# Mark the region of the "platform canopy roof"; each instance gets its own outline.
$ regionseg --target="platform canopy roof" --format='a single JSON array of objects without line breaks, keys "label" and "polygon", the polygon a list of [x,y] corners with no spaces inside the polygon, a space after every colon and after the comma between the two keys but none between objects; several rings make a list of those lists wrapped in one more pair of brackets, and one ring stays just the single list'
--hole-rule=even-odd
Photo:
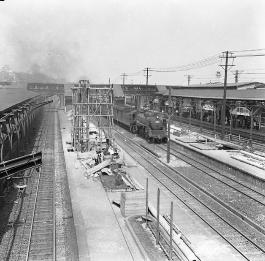
[{"label": "platform canopy roof", "polygon": [[[188,88],[197,89],[210,89],[208,88],[214,89],[223,88],[224,84],[223,82],[212,82],[214,83],[198,84],[194,84],[187,86],[180,85],[174,86],[172,86],[172,89],[184,89]],[[227,89],[252,89],[261,88],[265,88],[265,84],[260,82],[242,82],[238,83],[227,83]]]},{"label": "platform canopy roof", "polygon": [[[176,97],[196,98],[207,99],[223,99],[223,93],[224,93],[223,89],[191,89],[187,88],[185,89],[172,89],[171,94]],[[226,94],[226,98],[229,100],[250,100],[265,101],[265,89],[252,89],[236,90],[232,89],[232,90],[228,89]],[[168,94],[168,90],[163,92],[163,95],[167,96]]]},{"label": "platform canopy roof", "polygon": [[[177,85],[173,86],[174,85],[170,86],[172,91],[172,96],[179,97],[207,99],[212,99],[219,100],[223,98],[223,83],[211,83],[209,84],[202,84],[186,86]],[[265,84],[258,82],[242,82],[240,83],[228,83],[227,88],[227,99],[234,100],[250,100],[265,101]],[[147,86],[143,84],[127,85],[113,84],[113,89],[114,97],[123,97],[126,95],[147,95],[168,96],[168,90],[169,86],[165,85],[149,85]],[[65,84],[65,96],[72,96],[71,90],[72,84]],[[97,86],[97,84],[92,84],[93,86]]]}]

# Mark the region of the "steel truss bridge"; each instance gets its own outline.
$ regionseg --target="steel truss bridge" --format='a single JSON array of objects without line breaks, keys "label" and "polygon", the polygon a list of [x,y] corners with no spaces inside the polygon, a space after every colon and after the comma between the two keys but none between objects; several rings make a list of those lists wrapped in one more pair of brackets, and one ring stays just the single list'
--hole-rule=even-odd
[{"label": "steel truss bridge", "polygon": [[17,147],[19,146],[19,143],[28,136],[31,128],[33,128],[32,124],[35,119],[40,112],[42,107],[43,106],[52,102],[53,101],[44,101],[42,96],[38,96],[23,102],[3,111],[0,117],[0,163],[8,159],[7,151],[10,151],[11,153],[15,146],[15,142]]}]

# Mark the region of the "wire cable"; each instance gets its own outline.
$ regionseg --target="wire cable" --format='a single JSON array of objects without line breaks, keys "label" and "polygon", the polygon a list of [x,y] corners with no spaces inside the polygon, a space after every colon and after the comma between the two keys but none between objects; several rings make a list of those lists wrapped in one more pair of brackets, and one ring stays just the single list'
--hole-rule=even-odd
[{"label": "wire cable", "polygon": [[260,48],[262,49],[249,49],[243,50],[239,50],[235,51],[237,50],[234,51],[230,51],[233,52],[246,52],[257,51],[261,51],[265,50],[265,48]]},{"label": "wire cable", "polygon": [[237,55],[234,57],[250,57],[261,56],[265,56],[265,54],[247,54],[245,55]]},{"label": "wire cable", "polygon": [[180,66],[176,66],[160,68],[151,68],[154,70],[161,72],[176,71],[180,71],[189,70],[193,68],[199,67],[203,67],[207,65],[205,64],[212,64],[217,63],[217,61],[219,58],[219,54],[218,54],[195,62]]}]

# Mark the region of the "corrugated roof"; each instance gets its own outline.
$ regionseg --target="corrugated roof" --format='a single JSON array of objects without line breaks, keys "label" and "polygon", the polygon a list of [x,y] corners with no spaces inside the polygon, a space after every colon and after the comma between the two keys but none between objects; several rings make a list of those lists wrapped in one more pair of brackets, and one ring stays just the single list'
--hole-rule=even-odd
[{"label": "corrugated roof", "polygon": [[[221,89],[190,89],[186,88],[188,89],[172,89],[171,93],[173,97],[174,96],[179,97],[196,98],[217,99],[222,99],[223,97],[223,90]],[[265,101],[265,89],[245,89],[243,90],[227,90],[227,94],[226,95],[227,99],[236,100],[258,100]],[[168,90],[165,94],[163,95],[168,95]]]},{"label": "corrugated roof", "polygon": [[[215,99],[223,99],[223,83],[217,83],[215,84],[211,84],[184,86],[172,86],[172,96],[192,98]],[[242,88],[251,85],[258,85],[256,86],[264,85],[263,83],[253,82],[245,82],[243,83],[238,83],[237,85],[240,89],[236,89],[230,88],[236,85],[233,83],[227,85],[231,87],[228,87],[227,92],[227,99],[238,100],[258,100],[265,101],[265,89],[259,88],[261,89],[256,89],[252,88],[248,89]],[[124,93],[122,87],[122,85],[118,84],[114,84],[113,87],[114,97],[124,97]],[[156,85],[158,90],[157,94],[167,96],[168,94],[168,86],[164,85]],[[65,96],[71,96],[72,94],[71,87],[73,87],[73,84],[65,84]]]},{"label": "corrugated roof", "polygon": [[[196,88],[202,88],[200,89],[207,88],[223,88],[224,84],[223,82],[215,82],[215,83],[197,84],[192,84],[188,86],[186,85],[180,85],[172,86],[171,85],[172,89],[177,89]],[[241,82],[239,83],[227,83],[227,88],[229,89],[233,89],[250,88],[256,88],[262,86],[264,86],[264,83],[258,82]]]}]

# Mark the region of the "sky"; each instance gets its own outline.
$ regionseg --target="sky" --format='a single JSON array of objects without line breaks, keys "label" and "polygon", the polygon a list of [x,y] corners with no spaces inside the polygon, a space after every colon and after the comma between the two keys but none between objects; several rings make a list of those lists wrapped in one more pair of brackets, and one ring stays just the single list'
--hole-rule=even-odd
[{"label": "sky", "polygon": [[[122,82],[121,73],[128,73],[124,83],[145,83],[146,79],[142,70],[147,67],[157,71],[172,71],[170,72],[150,72],[149,84],[187,84],[187,79],[190,74],[192,84],[218,81],[215,75],[218,70],[222,74],[219,80],[223,82],[224,69],[218,65],[224,64],[224,59],[219,58],[223,51],[258,50],[247,52],[233,52],[234,59],[229,59],[229,64],[235,65],[229,68],[228,81],[233,82],[235,70],[239,70],[239,81],[265,81],[265,56],[240,57],[236,55],[265,53],[265,0],[108,0],[6,0],[0,3],[0,67],[8,65],[15,71],[29,72],[36,68],[49,75],[56,78],[64,78],[68,81],[76,81],[80,79],[87,79],[94,83]],[[192,67],[180,67],[191,63]]]}]

